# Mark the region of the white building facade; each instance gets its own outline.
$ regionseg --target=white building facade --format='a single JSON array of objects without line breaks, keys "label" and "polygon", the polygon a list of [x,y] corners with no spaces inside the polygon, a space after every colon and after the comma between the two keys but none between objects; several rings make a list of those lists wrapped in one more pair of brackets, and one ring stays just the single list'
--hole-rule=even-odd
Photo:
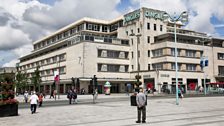
[{"label": "white building facade", "polygon": [[[111,92],[116,93],[125,92],[127,83],[131,84],[134,89],[135,75],[139,73],[144,86],[148,88],[155,88],[160,92],[168,88],[171,92],[174,91],[175,82],[174,31],[173,23],[164,23],[163,18],[163,11],[155,10],[147,8],[141,8],[111,21],[107,21],[95,19],[85,18],[79,20],[33,43],[34,49],[30,54],[20,58],[19,69],[27,73],[30,78],[38,65],[42,78],[41,89],[48,93],[53,90],[52,85],[54,81],[54,73],[58,70],[60,77],[60,83],[58,87],[59,93],[64,93],[73,86],[79,90],[83,88],[89,93],[92,93],[93,85],[91,79],[95,74],[98,82],[98,89],[100,93],[104,93],[104,84],[108,81],[112,84]],[[191,90],[199,86],[203,86],[203,81],[205,77],[207,82],[219,82],[224,81],[224,40],[217,38],[208,39],[206,34],[184,29],[180,23],[177,28],[178,68],[178,80],[181,87],[186,91]],[[200,61],[203,56],[207,58],[209,62],[208,67],[205,67],[205,74],[200,66]],[[71,78],[75,78],[75,85],[73,85]],[[80,83],[77,83],[77,77]],[[137,67],[139,61],[139,68]]]}]

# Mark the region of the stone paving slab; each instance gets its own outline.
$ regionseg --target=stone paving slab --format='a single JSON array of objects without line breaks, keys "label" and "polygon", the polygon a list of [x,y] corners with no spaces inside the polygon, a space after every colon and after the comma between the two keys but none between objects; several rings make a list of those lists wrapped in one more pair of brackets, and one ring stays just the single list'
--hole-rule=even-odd
[{"label": "stone paving slab", "polygon": [[130,106],[130,101],[108,102],[93,104],[74,104],[65,106],[45,107],[37,109],[37,113],[31,114],[30,109],[19,109],[19,116],[9,117],[0,118],[0,125],[3,126],[67,126],[136,126],[141,125],[146,126],[195,126],[224,126],[224,97],[202,97],[198,98],[185,98],[180,101],[180,105],[175,105],[175,98],[169,99],[152,99],[148,101],[147,112],[147,124],[135,124],[137,113],[136,107]]}]

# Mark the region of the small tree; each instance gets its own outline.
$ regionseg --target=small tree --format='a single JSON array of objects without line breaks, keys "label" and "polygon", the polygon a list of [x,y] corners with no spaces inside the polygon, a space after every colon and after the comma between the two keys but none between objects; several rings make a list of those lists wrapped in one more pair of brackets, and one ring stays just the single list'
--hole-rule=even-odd
[{"label": "small tree", "polygon": [[40,88],[41,78],[39,68],[41,67],[37,66],[36,69],[32,75],[31,82],[34,86],[34,90],[38,90],[38,92],[40,92]]},{"label": "small tree", "polygon": [[20,71],[18,71],[16,75],[16,79],[15,77],[16,81],[15,79],[16,88],[23,92],[25,90],[27,90],[28,84],[28,79],[27,74],[25,71],[24,73]]}]

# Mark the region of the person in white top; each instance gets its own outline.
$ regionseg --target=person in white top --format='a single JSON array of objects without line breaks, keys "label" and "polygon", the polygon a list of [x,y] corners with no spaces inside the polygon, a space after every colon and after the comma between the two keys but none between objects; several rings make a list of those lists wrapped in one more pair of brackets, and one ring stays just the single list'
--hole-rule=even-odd
[{"label": "person in white top", "polygon": [[25,91],[24,96],[24,100],[26,104],[28,100],[28,95],[29,95],[27,91]]},{"label": "person in white top", "polygon": [[38,96],[37,96],[35,91],[34,91],[30,98],[31,110],[31,112],[32,114],[36,112],[36,110],[37,104],[39,100]]}]

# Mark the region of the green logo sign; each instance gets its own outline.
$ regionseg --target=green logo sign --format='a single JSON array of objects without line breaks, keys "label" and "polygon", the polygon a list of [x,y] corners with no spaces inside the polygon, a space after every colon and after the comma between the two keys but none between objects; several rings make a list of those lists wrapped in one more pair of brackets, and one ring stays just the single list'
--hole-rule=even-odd
[{"label": "green logo sign", "polygon": [[151,10],[146,10],[145,13],[145,17],[152,18],[156,19],[163,20],[163,16],[164,12],[153,11]]},{"label": "green logo sign", "polygon": [[124,16],[124,22],[128,22],[136,19],[140,17],[140,11],[139,10],[132,13],[128,14]]}]

